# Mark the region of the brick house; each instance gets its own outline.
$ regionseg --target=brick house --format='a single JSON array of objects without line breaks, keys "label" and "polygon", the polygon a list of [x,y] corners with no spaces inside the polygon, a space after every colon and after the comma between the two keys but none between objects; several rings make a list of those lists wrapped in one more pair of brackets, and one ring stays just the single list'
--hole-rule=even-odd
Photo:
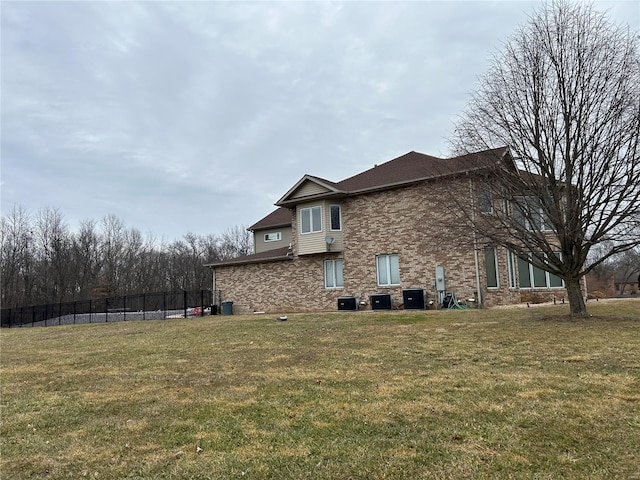
[{"label": "brick house", "polygon": [[462,232],[451,223],[451,209],[462,204],[473,204],[483,212],[482,177],[497,162],[512,162],[507,147],[447,159],[411,152],[336,183],[311,175],[305,175],[276,202],[277,209],[250,227],[254,235],[255,254],[206,265],[213,270],[213,288],[220,291],[222,300],[233,301],[236,314],[258,311],[286,312],[368,308],[427,308],[439,305],[447,292],[456,294],[459,299],[483,306],[519,303],[523,293],[534,293],[547,299],[567,297],[562,280],[536,267],[500,247],[479,245],[471,232]]}]

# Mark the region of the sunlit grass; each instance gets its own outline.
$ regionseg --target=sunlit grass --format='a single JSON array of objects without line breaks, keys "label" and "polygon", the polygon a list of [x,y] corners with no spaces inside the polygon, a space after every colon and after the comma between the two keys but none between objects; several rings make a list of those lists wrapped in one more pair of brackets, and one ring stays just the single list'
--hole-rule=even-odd
[{"label": "sunlit grass", "polygon": [[219,316],[191,319],[2,330],[2,379],[1,478],[339,478],[366,479],[389,478],[640,478],[640,300],[589,305],[593,318],[578,321],[566,316],[567,306],[471,311],[294,314],[284,323],[271,316]]}]

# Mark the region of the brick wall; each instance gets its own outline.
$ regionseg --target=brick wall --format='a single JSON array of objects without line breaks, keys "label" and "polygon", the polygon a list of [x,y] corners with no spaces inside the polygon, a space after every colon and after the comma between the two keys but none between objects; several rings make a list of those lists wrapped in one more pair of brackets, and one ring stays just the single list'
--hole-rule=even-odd
[{"label": "brick wall", "polygon": [[[456,293],[460,299],[478,298],[477,260],[482,297],[486,306],[520,302],[520,291],[508,289],[506,250],[498,248],[499,282],[500,288],[487,290],[483,249],[479,249],[476,257],[472,235],[453,214],[461,199],[469,199],[470,185],[468,179],[453,179],[434,183],[427,182],[397,189],[346,198],[342,204],[344,252],[297,256],[297,221],[294,214],[292,226],[293,259],[283,261],[216,268],[216,288],[221,290],[223,300],[232,300],[237,313],[256,311],[281,312],[336,310],[338,296],[354,296],[368,303],[369,295],[379,293],[390,293],[395,307],[402,303],[402,289],[421,288],[426,289],[428,299],[436,299],[437,292],[433,288],[436,266],[444,266],[447,291]],[[377,285],[376,268],[376,254],[399,254],[401,286],[383,287]],[[344,289],[325,289],[323,260],[341,258],[344,262]],[[554,290],[541,293],[559,298],[567,293]]]}]

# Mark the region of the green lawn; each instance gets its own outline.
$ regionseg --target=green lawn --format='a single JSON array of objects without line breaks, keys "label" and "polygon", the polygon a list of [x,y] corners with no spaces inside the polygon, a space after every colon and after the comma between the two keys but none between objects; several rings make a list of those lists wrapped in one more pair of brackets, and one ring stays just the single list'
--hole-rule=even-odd
[{"label": "green lawn", "polygon": [[565,316],[568,306],[463,311],[294,314],[281,323],[275,315],[235,316],[2,330],[0,334],[2,378],[1,479],[39,478],[322,479],[517,478],[640,479],[640,299],[588,304],[593,318],[575,321]]}]

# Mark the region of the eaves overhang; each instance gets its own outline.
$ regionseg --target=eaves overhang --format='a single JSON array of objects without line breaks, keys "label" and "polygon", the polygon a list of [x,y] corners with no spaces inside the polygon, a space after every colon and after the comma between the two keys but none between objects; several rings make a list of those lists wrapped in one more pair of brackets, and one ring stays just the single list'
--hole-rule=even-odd
[{"label": "eaves overhang", "polygon": [[291,249],[288,247],[282,247],[277,249],[267,251],[256,254],[252,254],[218,262],[214,262],[202,265],[205,267],[211,268],[231,266],[249,264],[253,264],[274,262],[292,260],[293,256]]},{"label": "eaves overhang", "polygon": [[258,227],[256,228],[252,226],[252,227],[247,228],[247,231],[253,232],[263,230],[270,230],[285,227],[289,227],[291,226],[291,222],[284,222],[280,223],[276,223],[265,226]]},{"label": "eaves overhang", "polygon": [[318,200],[341,198],[348,196],[352,192],[340,191],[336,192],[325,192],[301,197],[297,197],[286,200],[281,200],[274,205],[282,207],[287,207],[291,208],[298,204],[312,202]]},{"label": "eaves overhang", "polygon": [[[291,206],[303,202],[320,198],[326,198],[330,196],[345,194],[346,192],[339,188],[336,183],[314,176],[306,174],[283,195],[275,204],[277,206]],[[308,182],[313,183],[324,189],[326,191],[320,193],[299,197],[293,197],[294,193],[304,184]]]}]

